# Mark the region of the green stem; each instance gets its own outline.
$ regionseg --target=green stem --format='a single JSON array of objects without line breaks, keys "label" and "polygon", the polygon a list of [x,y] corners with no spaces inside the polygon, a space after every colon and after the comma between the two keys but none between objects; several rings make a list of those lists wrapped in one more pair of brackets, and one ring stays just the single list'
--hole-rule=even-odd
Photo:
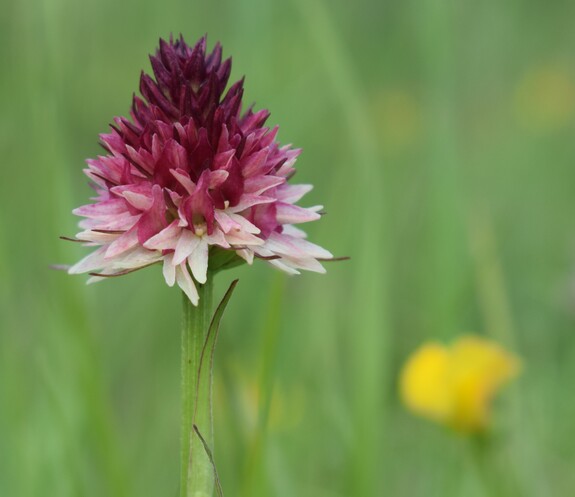
[{"label": "green stem", "polygon": [[198,285],[199,303],[195,307],[184,294],[183,299],[182,346],[181,366],[182,380],[182,409],[180,497],[209,497],[213,496],[214,482],[213,468],[200,437],[195,434],[194,424],[208,446],[213,447],[212,399],[211,390],[211,374],[200,376],[200,362],[212,315],[212,276],[209,272],[205,285]]},{"label": "green stem", "polygon": [[503,468],[504,459],[502,460],[500,451],[489,434],[476,434],[470,441],[472,458],[479,477],[484,487],[485,493],[491,497],[518,497],[523,495],[518,485],[512,468],[512,464],[506,463]]}]

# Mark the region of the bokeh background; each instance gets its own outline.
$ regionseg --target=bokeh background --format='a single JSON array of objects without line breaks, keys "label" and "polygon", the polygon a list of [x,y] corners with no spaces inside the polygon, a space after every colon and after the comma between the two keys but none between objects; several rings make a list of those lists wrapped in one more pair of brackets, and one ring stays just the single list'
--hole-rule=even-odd
[{"label": "bokeh background", "polygon": [[[101,152],[96,139],[115,115],[126,114],[140,74],[160,36],[182,33],[190,43],[208,32],[210,47],[218,39],[234,60],[233,78],[246,74],[246,100],[272,111],[271,123],[280,123],[280,141],[303,147],[297,179],[316,185],[306,202],[325,204],[328,215],[307,228],[313,240],[352,261],[329,265],[328,275],[283,276],[262,262],[218,275],[215,295],[221,295],[234,276],[241,280],[224,318],[216,359],[215,384],[216,460],[226,495],[242,497],[431,496],[570,496],[575,488],[575,230],[573,226],[575,166],[575,3],[567,1],[396,1],[292,0],[142,1],[0,0],[0,495],[14,497],[176,496],[178,489],[180,295],[164,285],[157,267],[87,288],[83,279],[48,269],[51,263],[71,264],[87,252],[57,238],[75,233],[77,219],[69,212],[90,197],[82,161]],[[449,340],[467,331],[494,338],[523,358],[523,376],[497,401],[487,457],[478,463],[468,439],[407,413],[397,397],[398,370],[407,356],[426,339]]]}]

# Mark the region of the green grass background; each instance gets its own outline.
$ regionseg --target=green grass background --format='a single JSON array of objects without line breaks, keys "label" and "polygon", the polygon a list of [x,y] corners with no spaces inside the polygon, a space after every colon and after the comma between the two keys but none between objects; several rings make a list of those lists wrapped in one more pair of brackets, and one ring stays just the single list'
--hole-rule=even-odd
[{"label": "green grass background", "polygon": [[[180,295],[164,285],[158,268],[86,288],[85,279],[50,270],[49,264],[77,261],[86,251],[57,237],[74,234],[77,220],[69,211],[86,202],[91,192],[81,171],[84,159],[100,152],[96,139],[115,115],[126,114],[141,71],[161,36],[182,32],[190,43],[208,32],[210,47],[218,39],[234,60],[233,77],[246,76],[246,100],[273,111],[270,123],[280,123],[280,141],[303,147],[297,180],[316,185],[307,202],[325,204],[328,215],[308,227],[311,239],[352,261],[329,265],[327,274],[288,278],[262,263],[218,275],[215,295],[221,295],[234,276],[241,280],[224,319],[216,359],[215,386],[216,460],[227,497],[381,497],[568,496],[575,487],[575,230],[573,225],[575,164],[575,3],[567,1],[397,1],[291,0],[145,1],[0,0],[0,496],[176,497],[178,480]],[[469,441],[406,413],[398,401],[396,384],[400,364],[416,346],[428,339],[448,340],[467,331],[494,337],[524,358],[524,375],[497,403],[492,439],[484,456],[476,457]]]}]

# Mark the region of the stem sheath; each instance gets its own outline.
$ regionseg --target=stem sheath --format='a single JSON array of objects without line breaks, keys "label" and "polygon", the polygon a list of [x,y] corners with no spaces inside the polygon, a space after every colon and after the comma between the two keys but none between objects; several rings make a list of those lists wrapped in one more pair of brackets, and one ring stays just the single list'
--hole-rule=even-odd
[{"label": "stem sheath", "polygon": [[212,497],[214,488],[214,477],[212,464],[200,438],[195,433],[194,424],[209,447],[213,447],[212,399],[211,374],[203,374],[200,378],[200,362],[212,315],[212,283],[213,275],[209,273],[206,283],[198,286],[199,304],[195,307],[184,294],[183,299],[182,343],[181,367],[182,383],[181,467],[180,480],[180,497]]}]

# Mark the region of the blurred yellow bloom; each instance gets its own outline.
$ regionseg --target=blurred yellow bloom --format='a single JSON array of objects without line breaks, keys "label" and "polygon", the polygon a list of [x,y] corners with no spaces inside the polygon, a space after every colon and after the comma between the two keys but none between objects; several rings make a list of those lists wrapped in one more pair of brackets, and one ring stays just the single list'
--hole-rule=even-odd
[{"label": "blurred yellow bloom", "polygon": [[[261,389],[260,382],[257,377],[246,371],[242,363],[233,362],[230,366],[233,374],[235,398],[233,404],[229,404],[229,399],[225,396],[218,396],[218,392],[224,392],[225,388],[222,378],[216,377],[215,382],[222,382],[221,388],[215,388],[215,404],[219,412],[232,412],[238,423],[251,437],[257,429],[260,422],[261,409],[265,406],[266,401],[265,394]],[[286,385],[276,381],[270,393],[269,406],[266,423],[266,429],[275,432],[295,429],[303,420],[306,408],[306,392],[300,385]]]},{"label": "blurred yellow bloom", "polygon": [[458,431],[469,432],[482,430],[488,425],[491,399],[503,385],[518,374],[520,367],[519,359],[494,342],[474,336],[463,336],[449,346],[431,342],[424,345],[414,352],[404,365],[400,378],[400,391],[402,399],[406,406],[415,413],[450,426]]},{"label": "blurred yellow bloom", "polygon": [[419,103],[414,95],[402,88],[383,88],[375,95],[372,108],[375,115],[376,127],[379,133],[380,143],[385,154],[392,156],[398,155],[411,147],[417,141],[421,126],[421,109]]},{"label": "blurred yellow bloom", "polygon": [[555,130],[564,126],[572,120],[575,113],[575,82],[572,74],[567,67],[559,64],[550,64],[542,66],[535,67],[528,71],[518,85],[515,96],[515,106],[517,116],[522,125],[535,131],[544,131]]}]

